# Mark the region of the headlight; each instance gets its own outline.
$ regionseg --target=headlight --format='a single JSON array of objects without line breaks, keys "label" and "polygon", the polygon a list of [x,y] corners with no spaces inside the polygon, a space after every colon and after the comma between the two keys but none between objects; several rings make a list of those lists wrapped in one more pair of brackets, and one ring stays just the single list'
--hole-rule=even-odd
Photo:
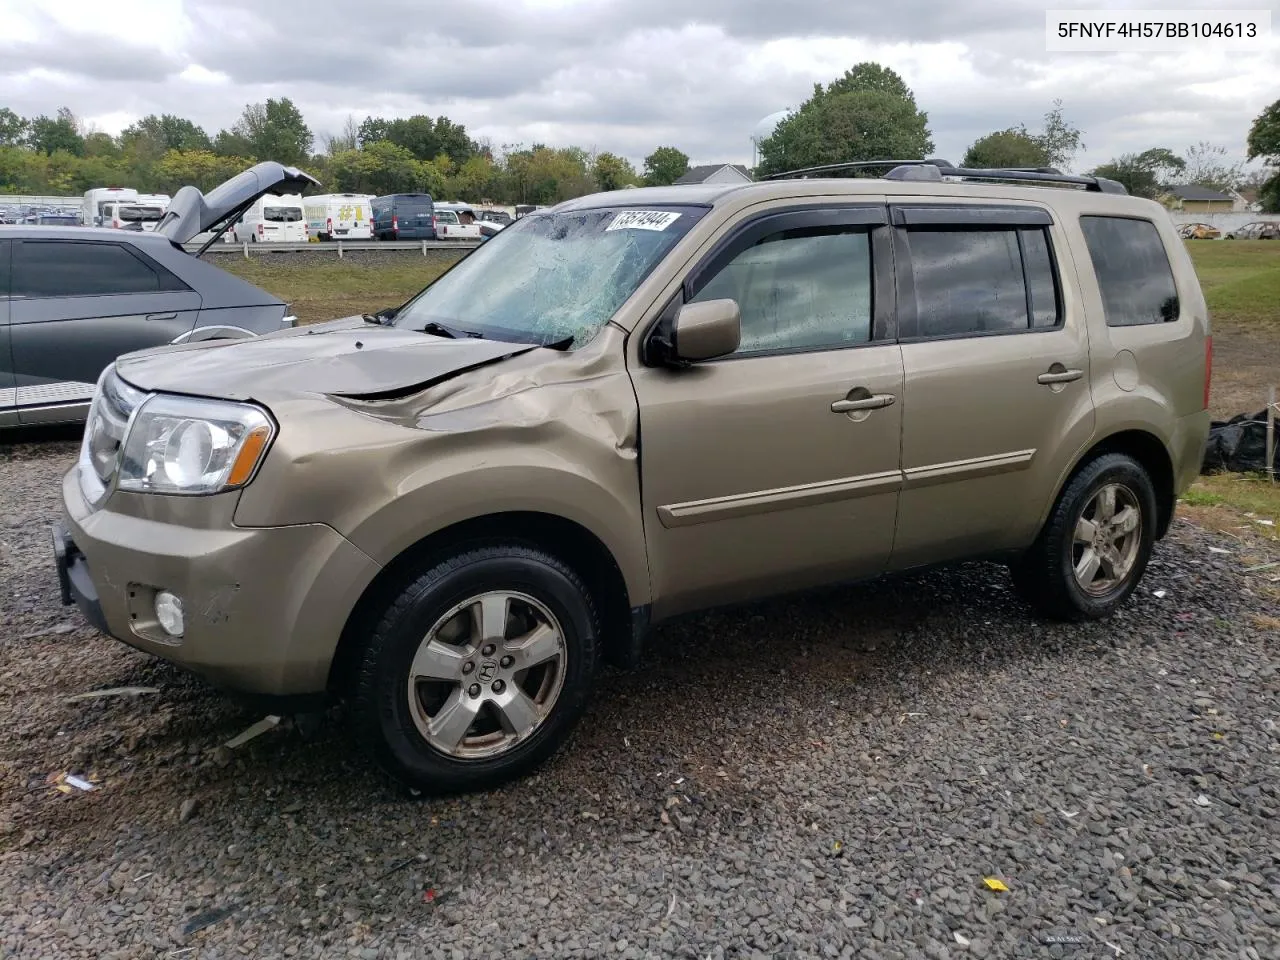
[{"label": "headlight", "polygon": [[276,428],[266,412],[252,405],[167,395],[153,395],[137,410],[126,438],[117,487],[123,490],[173,494],[210,494],[243,486],[253,476],[273,437]]}]

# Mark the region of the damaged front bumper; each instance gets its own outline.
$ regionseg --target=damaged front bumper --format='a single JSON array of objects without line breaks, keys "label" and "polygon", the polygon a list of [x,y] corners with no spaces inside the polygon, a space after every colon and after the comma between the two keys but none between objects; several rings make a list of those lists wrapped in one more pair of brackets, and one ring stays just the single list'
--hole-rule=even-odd
[{"label": "damaged front bumper", "polygon": [[[184,525],[111,510],[110,499],[103,509],[92,510],[80,490],[76,467],[63,481],[64,521],[55,526],[53,550],[63,603],[75,603],[89,622],[103,632],[135,648],[167,659],[228,689],[259,696],[306,698],[325,694],[330,666],[348,614],[381,567],[326,524],[256,528]],[[157,599],[162,590],[180,598],[184,615],[181,635],[169,635],[158,620]]]}]

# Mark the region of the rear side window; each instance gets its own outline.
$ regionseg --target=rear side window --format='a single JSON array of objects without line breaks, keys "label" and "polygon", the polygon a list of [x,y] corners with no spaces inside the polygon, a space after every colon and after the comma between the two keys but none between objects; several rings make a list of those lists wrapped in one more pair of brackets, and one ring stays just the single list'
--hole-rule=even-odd
[{"label": "rear side window", "polygon": [[1081,225],[1102,296],[1105,319],[1109,326],[1139,325],[1173,321],[1179,317],[1179,300],[1170,264],[1158,231],[1154,224],[1146,220],[1101,216],[1081,216]]},{"label": "rear side window", "polygon": [[23,241],[15,245],[12,258],[12,284],[14,297],[38,298],[134,294],[186,289],[185,285],[171,273],[158,265],[145,261],[123,244],[67,241]]},{"label": "rear side window", "polygon": [[1020,332],[1036,328],[1053,328],[1060,324],[1059,299],[1048,239],[1044,229],[911,229],[908,234],[917,313],[915,336],[927,338]]}]

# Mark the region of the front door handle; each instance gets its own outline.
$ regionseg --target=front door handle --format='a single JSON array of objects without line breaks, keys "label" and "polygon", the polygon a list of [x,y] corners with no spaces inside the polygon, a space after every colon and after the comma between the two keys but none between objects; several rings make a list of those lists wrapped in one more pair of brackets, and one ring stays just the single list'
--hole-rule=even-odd
[{"label": "front door handle", "polygon": [[835,413],[845,413],[878,409],[892,405],[896,399],[894,395],[880,394],[857,399],[843,399],[833,402],[830,407],[831,411]]},{"label": "front door handle", "polygon": [[176,319],[178,313],[174,312],[169,312],[165,313],[154,313],[146,315],[146,321],[163,320],[169,320]]},{"label": "front door handle", "polygon": [[1079,369],[1063,369],[1061,370],[1052,370],[1048,372],[1040,374],[1037,378],[1037,382],[1042,385],[1051,385],[1072,382],[1079,379],[1083,376],[1083,371]]}]

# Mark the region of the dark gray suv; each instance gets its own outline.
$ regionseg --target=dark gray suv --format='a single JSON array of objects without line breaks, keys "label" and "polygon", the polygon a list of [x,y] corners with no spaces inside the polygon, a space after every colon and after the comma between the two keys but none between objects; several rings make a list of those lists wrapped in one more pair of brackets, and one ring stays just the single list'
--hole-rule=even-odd
[{"label": "dark gray suv", "polygon": [[[220,236],[219,225],[230,221],[264,194],[295,194],[318,183],[303,171],[269,162],[253,166],[205,195],[193,187],[181,188],[154,232],[72,227],[0,226],[0,427],[83,421],[100,374],[122,354],[170,343],[246,337],[271,332],[295,323],[283,301],[197,257]],[[212,239],[193,256],[181,245],[212,231]]]}]

